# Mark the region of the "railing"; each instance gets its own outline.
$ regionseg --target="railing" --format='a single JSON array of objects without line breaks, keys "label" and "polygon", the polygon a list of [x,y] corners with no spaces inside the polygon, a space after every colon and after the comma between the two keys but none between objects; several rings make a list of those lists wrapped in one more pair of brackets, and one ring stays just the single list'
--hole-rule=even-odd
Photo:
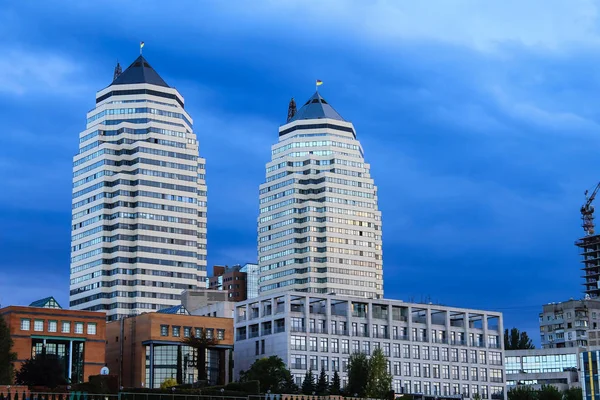
[{"label": "railing", "polygon": [[304,327],[300,327],[292,326],[291,328],[291,332],[306,332],[305,328]]},{"label": "railing", "polygon": [[394,335],[393,339],[396,340],[409,340],[409,339],[408,335]]},{"label": "railing", "polygon": [[433,343],[447,344],[448,343],[448,339],[446,338],[438,339],[440,338],[433,337],[432,340]]},{"label": "railing", "polygon": [[306,370],[306,364],[296,363],[292,363],[291,365],[291,369],[295,369]]},{"label": "railing", "polygon": [[245,334],[243,335],[237,335],[236,338],[237,341],[244,340],[246,339],[246,335]]},{"label": "railing", "polygon": [[487,346],[490,348],[495,349],[500,349],[501,347],[502,346],[498,343],[491,343]]},{"label": "railing", "polygon": [[275,327],[274,332],[275,333],[280,333],[285,332],[285,326],[280,326],[282,327]]},{"label": "railing", "polygon": [[250,331],[249,336],[249,338],[254,338],[259,336],[259,331]]}]

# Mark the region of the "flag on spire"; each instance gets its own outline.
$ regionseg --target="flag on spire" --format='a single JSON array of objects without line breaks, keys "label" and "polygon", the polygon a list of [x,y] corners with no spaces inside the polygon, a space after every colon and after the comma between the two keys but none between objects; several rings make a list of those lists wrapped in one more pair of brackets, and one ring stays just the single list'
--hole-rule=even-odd
[{"label": "flag on spire", "polygon": [[323,84],[322,80],[318,80],[317,78],[316,82],[316,86],[319,86]]},{"label": "flag on spire", "polygon": [[140,55],[142,55],[142,50],[145,44],[144,41],[140,41]]}]

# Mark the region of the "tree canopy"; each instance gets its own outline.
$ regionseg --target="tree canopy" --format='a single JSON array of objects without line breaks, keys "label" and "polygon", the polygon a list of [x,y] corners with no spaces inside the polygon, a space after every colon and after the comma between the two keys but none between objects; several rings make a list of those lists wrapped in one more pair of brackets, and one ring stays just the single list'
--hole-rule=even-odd
[{"label": "tree canopy", "polygon": [[23,363],[20,369],[16,374],[16,383],[20,385],[31,386],[41,386],[51,388],[55,388],[61,385],[65,385],[68,383],[65,377],[65,372],[62,364],[57,356],[52,354],[46,354],[44,352],[31,359],[29,359]]},{"label": "tree canopy", "polygon": [[283,393],[290,394],[297,393],[298,389],[294,382],[290,372],[281,358],[277,356],[272,356],[256,360],[248,370],[240,372],[240,382],[256,381],[260,381],[261,391],[266,393],[269,389],[272,393]]},{"label": "tree canopy", "polygon": [[364,353],[355,353],[350,356],[348,364],[348,383],[346,387],[346,391],[350,397],[356,395],[360,397],[366,397],[368,383],[369,381],[369,360]]},{"label": "tree canopy", "polygon": [[534,349],[535,347],[531,339],[530,339],[525,331],[521,332],[517,328],[513,328],[509,331],[507,328],[504,333],[504,344],[505,350],[513,350],[530,349]]},{"label": "tree canopy", "polygon": [[312,372],[312,370],[308,370],[305,375],[302,385],[301,390],[302,394],[308,395],[312,395],[316,390],[316,386],[314,376]]},{"label": "tree canopy", "polygon": [[[337,395],[341,394],[341,383],[339,375],[337,371],[335,371],[332,380],[329,390],[331,395]],[[567,399],[570,400],[575,400],[573,399]]]},{"label": "tree canopy", "polygon": [[387,369],[388,365],[388,359],[385,357],[381,348],[376,348],[369,361],[369,370],[367,388],[367,395],[372,398],[376,398],[380,399],[387,398],[392,386],[392,376],[389,374]]},{"label": "tree canopy", "polygon": [[16,354],[12,350],[13,343],[8,326],[2,316],[0,316],[0,385],[10,385],[13,383],[14,375],[14,361],[16,361]]},{"label": "tree canopy", "polygon": [[321,369],[321,370],[317,383],[316,387],[316,391],[317,395],[327,395],[329,390],[329,386],[327,376],[324,369]]},{"label": "tree canopy", "polygon": [[[203,381],[207,380],[206,361],[206,353],[207,349],[215,346],[218,342],[215,338],[208,338],[204,329],[201,334],[202,335],[196,336],[193,335],[182,340],[183,344],[184,344],[196,350],[196,365],[198,372],[198,380]],[[180,350],[178,350],[178,357],[180,357]],[[178,369],[180,364],[178,358]],[[181,376],[182,381],[184,376]],[[178,373],[178,379],[179,377],[179,371]]]}]

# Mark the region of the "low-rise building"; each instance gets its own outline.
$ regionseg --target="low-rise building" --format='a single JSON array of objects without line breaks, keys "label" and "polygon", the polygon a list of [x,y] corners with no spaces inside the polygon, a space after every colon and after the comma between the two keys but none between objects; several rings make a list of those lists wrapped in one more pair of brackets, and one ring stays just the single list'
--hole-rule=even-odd
[{"label": "low-rise building", "polygon": [[588,346],[588,330],[600,329],[600,299],[596,298],[586,298],[581,300],[570,300],[562,302],[543,305],[543,309],[539,316],[541,343],[543,348],[584,347]]},{"label": "low-rise building", "polygon": [[152,313],[148,313],[108,323],[106,351],[108,365],[111,373],[119,375],[120,386],[133,387],[157,388],[167,379],[181,377],[184,384],[198,382],[198,373],[196,365],[198,358],[196,350],[184,344],[183,340],[189,336],[215,338],[217,343],[206,350],[206,358],[207,377],[210,384],[225,384],[231,382],[231,352],[233,348],[233,320],[229,318],[221,318],[193,316],[181,305]]},{"label": "low-rise building", "polygon": [[181,295],[181,303],[186,309],[192,313],[196,310],[209,306],[229,301],[228,294],[227,292],[217,290],[204,288],[197,288],[183,291]]},{"label": "low-rise building", "polygon": [[295,293],[265,295],[236,304],[235,317],[235,376],[239,377],[240,371],[248,369],[256,359],[275,355],[281,357],[290,369],[297,384],[301,385],[306,372],[324,370],[330,379],[337,370],[343,385],[347,384],[347,368],[350,355],[359,352],[371,355],[375,348],[380,348],[389,360],[389,369],[393,376],[393,390],[398,393],[420,394],[426,397],[457,397],[472,398],[477,394],[483,399],[504,398],[505,392],[502,313],[497,312],[458,308],[429,304],[406,303],[398,300],[356,298],[333,295],[318,295]]},{"label": "low-rise building", "polygon": [[567,348],[529,349],[525,350],[505,350],[505,357],[506,381],[508,390],[517,386],[525,385],[537,390],[544,385],[551,385],[562,391],[574,387],[580,387],[579,371],[580,367],[580,360],[579,353],[585,350],[581,348],[569,347]]},{"label": "low-rise building", "polygon": [[18,370],[22,363],[43,353],[56,356],[61,363],[64,376],[72,383],[79,383],[87,381],[91,375],[98,375],[105,364],[106,313],[63,309],[53,297],[49,297],[34,302],[27,306],[11,306],[0,309],[0,314],[7,323],[13,343],[13,350],[17,355],[17,361],[14,366]]}]

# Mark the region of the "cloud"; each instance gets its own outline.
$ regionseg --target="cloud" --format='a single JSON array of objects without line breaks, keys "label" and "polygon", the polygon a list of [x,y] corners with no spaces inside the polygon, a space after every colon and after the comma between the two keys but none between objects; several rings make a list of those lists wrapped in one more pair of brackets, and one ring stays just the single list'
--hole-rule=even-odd
[{"label": "cloud", "polygon": [[61,95],[77,93],[88,88],[77,77],[83,67],[69,58],[52,51],[33,49],[24,50],[20,49],[9,49],[0,59],[0,93],[21,96],[32,93],[49,92]]}]

